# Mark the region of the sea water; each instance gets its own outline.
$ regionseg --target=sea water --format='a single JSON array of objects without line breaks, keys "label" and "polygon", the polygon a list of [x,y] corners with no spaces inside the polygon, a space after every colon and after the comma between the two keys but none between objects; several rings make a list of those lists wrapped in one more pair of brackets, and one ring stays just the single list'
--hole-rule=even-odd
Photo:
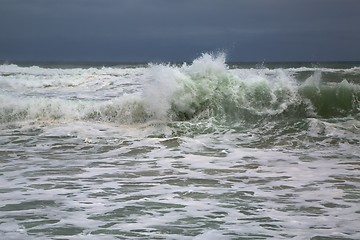
[{"label": "sea water", "polygon": [[226,64],[224,55],[204,54],[191,63],[180,65],[162,64],[106,66],[26,66],[10,64],[0,65],[0,239],[7,239],[360,239],[360,64],[296,64],[292,63],[253,65]]}]

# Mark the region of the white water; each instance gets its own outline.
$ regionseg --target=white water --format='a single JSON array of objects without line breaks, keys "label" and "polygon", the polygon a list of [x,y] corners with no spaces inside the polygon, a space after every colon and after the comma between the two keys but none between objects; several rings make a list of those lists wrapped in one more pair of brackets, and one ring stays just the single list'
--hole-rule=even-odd
[{"label": "white water", "polygon": [[[360,206],[359,197],[360,177],[359,173],[360,159],[359,139],[360,129],[359,116],[355,114],[325,118],[312,115],[317,110],[307,102],[309,115],[285,113],[300,97],[297,91],[304,83],[297,80],[295,75],[303,68],[255,69],[228,69],[222,56],[216,58],[205,54],[192,64],[179,67],[164,65],[152,65],[147,68],[91,68],[55,69],[9,65],[0,65],[0,109],[1,115],[0,138],[0,236],[4,239],[359,239]],[[220,109],[222,113],[230,114],[223,104],[216,105],[224,90],[230,99],[242,101],[243,106],[257,113],[258,119],[237,115],[226,123],[210,112]],[[190,120],[174,121],[172,109],[192,113],[205,99],[216,106],[200,113]],[[253,104],[254,89],[264,90],[263,94],[271,99],[271,104]],[[304,85],[321,85],[321,70],[311,69],[315,72]],[[349,83],[350,89],[356,93],[357,83]],[[289,99],[283,102],[279,96],[285,96]],[[279,90],[283,90],[288,94],[278,95]],[[355,75],[358,68],[351,68]],[[346,79],[339,78],[339,84]]]}]

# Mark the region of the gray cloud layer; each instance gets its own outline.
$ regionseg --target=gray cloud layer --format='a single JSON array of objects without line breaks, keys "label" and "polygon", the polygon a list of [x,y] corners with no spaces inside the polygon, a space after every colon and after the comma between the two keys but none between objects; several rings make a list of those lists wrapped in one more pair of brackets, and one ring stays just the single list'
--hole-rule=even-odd
[{"label": "gray cloud layer", "polygon": [[223,50],[227,53],[230,60],[247,61],[295,61],[360,60],[360,33],[358,25],[360,21],[360,1],[353,0],[203,0],[41,0],[23,1],[19,0],[0,0],[0,60],[54,60],[75,61],[79,60],[92,61],[174,61],[191,60],[202,52]]}]

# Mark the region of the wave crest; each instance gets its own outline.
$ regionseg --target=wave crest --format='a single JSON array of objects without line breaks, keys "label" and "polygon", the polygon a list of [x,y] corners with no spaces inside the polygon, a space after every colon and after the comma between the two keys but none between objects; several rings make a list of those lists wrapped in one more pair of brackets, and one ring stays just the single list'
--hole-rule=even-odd
[{"label": "wave crest", "polygon": [[[184,65],[181,67],[166,65],[157,65],[152,67],[156,74],[146,91],[144,96],[153,104],[150,98],[161,96],[162,101],[155,101],[156,107],[152,107],[155,116],[166,116],[173,120],[188,120],[194,118],[205,118],[214,117],[229,120],[249,119],[257,116],[272,115],[280,114],[291,109],[298,106],[301,101],[300,96],[297,91],[296,82],[293,78],[281,70],[277,70],[277,77],[273,78],[269,78],[265,73],[260,74],[255,71],[250,72],[245,76],[239,76],[236,71],[232,71],[225,63],[225,58],[223,54],[215,55],[203,54],[200,58],[195,60],[191,65]],[[161,103],[165,100],[165,104]]]}]

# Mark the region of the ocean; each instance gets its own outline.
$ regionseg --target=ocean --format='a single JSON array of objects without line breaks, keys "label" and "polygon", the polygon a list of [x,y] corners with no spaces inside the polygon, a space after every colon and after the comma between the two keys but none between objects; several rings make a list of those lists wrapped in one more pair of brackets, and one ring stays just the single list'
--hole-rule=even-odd
[{"label": "ocean", "polygon": [[360,63],[300,63],[246,64],[227,63],[224,55],[204,54],[190,63],[177,64],[109,65],[1,64],[0,70],[0,239],[16,239],[207,239],[360,239]]}]

